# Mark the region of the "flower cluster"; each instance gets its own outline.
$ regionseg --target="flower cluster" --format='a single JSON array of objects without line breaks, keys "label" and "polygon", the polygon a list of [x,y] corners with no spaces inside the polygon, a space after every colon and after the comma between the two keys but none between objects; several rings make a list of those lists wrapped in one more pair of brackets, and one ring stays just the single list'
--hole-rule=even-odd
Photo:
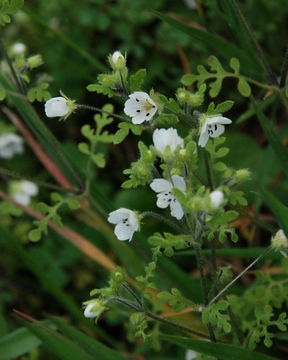
[{"label": "flower cluster", "polygon": [[9,186],[10,186],[10,194],[15,201],[24,206],[28,206],[30,204],[31,200],[32,197],[37,195],[38,193],[38,186],[34,183],[30,181],[22,180],[24,181],[12,181]]},{"label": "flower cluster", "polygon": [[10,134],[5,134],[0,136],[0,158],[6,159],[10,159],[16,154],[22,154],[24,150],[23,141],[23,139],[19,136],[13,133],[8,133]]}]

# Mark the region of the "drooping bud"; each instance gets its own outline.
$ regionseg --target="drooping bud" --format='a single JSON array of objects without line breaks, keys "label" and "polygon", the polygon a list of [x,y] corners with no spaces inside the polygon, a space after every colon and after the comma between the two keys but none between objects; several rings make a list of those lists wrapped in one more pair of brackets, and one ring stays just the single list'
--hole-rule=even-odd
[{"label": "drooping bud", "polygon": [[87,318],[98,318],[106,309],[103,302],[99,299],[94,299],[84,303],[85,306],[84,315]]},{"label": "drooping bud", "polygon": [[211,193],[210,194],[211,207],[214,209],[218,207],[222,204],[224,200],[224,196],[223,192],[219,190],[216,190]]}]

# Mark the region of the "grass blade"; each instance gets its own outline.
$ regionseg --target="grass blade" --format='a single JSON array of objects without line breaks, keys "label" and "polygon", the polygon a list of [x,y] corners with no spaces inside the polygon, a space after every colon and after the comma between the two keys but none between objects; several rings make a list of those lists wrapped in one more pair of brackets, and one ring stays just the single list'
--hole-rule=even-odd
[{"label": "grass blade", "polygon": [[245,52],[238,47],[228,42],[220,37],[214,35],[196,28],[189,26],[182,22],[162,13],[152,10],[152,12],[162,20],[166,22],[172,26],[198,40],[206,44],[210,48],[217,52],[220,56],[224,56],[228,60],[233,57],[238,58],[240,62],[243,67],[249,74],[253,74],[261,72],[262,68],[257,65]]},{"label": "grass blade", "polygon": [[280,140],[272,127],[271,122],[267,119],[254,99],[252,97],[252,104],[254,108],[256,114],[259,120],[261,126],[268,140],[272,147],[280,162],[282,166],[283,171],[285,172],[286,176],[288,176],[288,152],[287,150]]},{"label": "grass blade", "polygon": [[220,343],[215,343],[204,341],[183,337],[164,335],[162,338],[177,345],[181,346],[187,349],[191,349],[196,351],[202,354],[213,356],[216,354],[219,359],[224,360],[261,360],[277,360],[276,358],[266,355],[262,353],[256,352],[240,347],[228,344]]}]

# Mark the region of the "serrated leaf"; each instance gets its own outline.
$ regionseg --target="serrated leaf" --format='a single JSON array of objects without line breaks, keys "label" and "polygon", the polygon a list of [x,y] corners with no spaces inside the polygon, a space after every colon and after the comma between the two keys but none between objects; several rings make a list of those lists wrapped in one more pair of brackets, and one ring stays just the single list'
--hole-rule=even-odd
[{"label": "serrated leaf", "polygon": [[251,94],[251,88],[247,81],[242,77],[240,77],[237,86],[237,88],[241,95],[245,97],[249,97]]},{"label": "serrated leaf", "polygon": [[114,92],[108,87],[103,85],[97,84],[91,84],[87,86],[87,90],[91,92],[98,92],[96,93],[106,95],[110,98],[114,96]]},{"label": "serrated leaf", "polygon": [[146,69],[139,69],[135,74],[130,76],[129,81],[130,89],[130,93],[132,93],[136,91],[140,91],[143,83],[146,76]]}]

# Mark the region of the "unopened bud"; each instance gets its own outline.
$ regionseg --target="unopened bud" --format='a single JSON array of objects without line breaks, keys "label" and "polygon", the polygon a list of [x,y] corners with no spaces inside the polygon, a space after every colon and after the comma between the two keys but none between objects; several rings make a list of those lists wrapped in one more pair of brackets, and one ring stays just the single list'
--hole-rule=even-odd
[{"label": "unopened bud", "polygon": [[119,71],[124,69],[126,65],[126,60],[125,58],[120,51],[115,51],[112,56],[110,55],[108,59],[113,70],[117,70]]},{"label": "unopened bud", "polygon": [[238,181],[244,181],[248,179],[249,179],[250,175],[250,171],[247,169],[239,169],[241,170],[237,170],[235,176]]},{"label": "unopened bud", "polygon": [[32,56],[27,59],[27,63],[30,69],[33,69],[42,65],[43,63],[43,61],[41,55],[36,55]]}]

